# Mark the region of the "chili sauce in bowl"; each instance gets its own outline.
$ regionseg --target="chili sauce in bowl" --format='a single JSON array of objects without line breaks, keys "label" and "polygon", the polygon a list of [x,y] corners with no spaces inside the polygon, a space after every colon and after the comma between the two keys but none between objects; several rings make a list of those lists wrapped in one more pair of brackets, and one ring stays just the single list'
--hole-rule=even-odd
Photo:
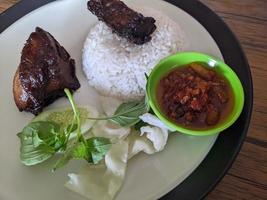
[{"label": "chili sauce in bowl", "polygon": [[161,108],[166,116],[175,123],[185,127],[188,127],[195,130],[205,130],[224,122],[230,112],[232,112],[234,103],[233,92],[228,81],[213,70],[206,67],[204,63],[193,63],[176,68],[163,77],[159,82],[157,88],[157,100]]},{"label": "chili sauce in bowl", "polygon": [[147,89],[148,98],[152,109],[159,118],[170,128],[182,133],[193,135],[209,135],[219,133],[233,124],[237,119],[241,113],[244,103],[244,94],[242,84],[232,69],[224,63],[208,55],[191,52],[184,52],[168,57],[161,61],[153,70],[148,78]]}]

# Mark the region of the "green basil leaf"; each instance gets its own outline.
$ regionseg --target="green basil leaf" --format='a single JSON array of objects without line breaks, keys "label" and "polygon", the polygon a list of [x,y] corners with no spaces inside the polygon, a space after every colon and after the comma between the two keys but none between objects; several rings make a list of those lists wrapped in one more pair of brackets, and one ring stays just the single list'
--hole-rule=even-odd
[{"label": "green basil leaf", "polygon": [[101,137],[92,137],[94,138],[90,138],[86,140],[87,149],[89,149],[91,151],[96,151],[101,153],[106,154],[108,150],[109,150],[111,146],[111,142],[110,139],[105,138]]},{"label": "green basil leaf", "polygon": [[109,139],[98,137],[94,137],[86,140],[86,144],[82,143],[79,143],[73,150],[72,156],[76,159],[84,159],[88,162],[94,164],[98,164],[104,157],[109,150],[111,146],[111,143]]},{"label": "green basil leaf", "polygon": [[130,102],[121,104],[116,111],[114,115],[110,120],[124,127],[127,126],[132,126],[136,124],[140,121],[140,119],[139,117],[149,111],[148,101],[145,97],[142,101],[138,102]]},{"label": "green basil leaf", "polygon": [[98,152],[91,152],[91,162],[89,163],[98,164],[102,159],[103,161],[103,159],[105,155],[106,154],[103,155],[102,153]]},{"label": "green basil leaf", "polygon": [[87,141],[86,142],[86,146],[88,154],[87,155],[87,160],[89,163],[98,164],[104,157],[111,147],[111,145],[112,145],[110,140],[106,138],[96,137],[85,140]]},{"label": "green basil leaf", "polygon": [[53,169],[53,171],[57,170],[59,168],[64,166],[72,159],[83,159],[92,164],[98,164],[104,157],[111,147],[111,143],[109,139],[98,137],[94,137],[86,140],[85,143],[81,142],[72,145],[68,148],[63,156],[58,160]]},{"label": "green basil leaf", "polygon": [[35,165],[44,161],[48,159],[55,154],[56,150],[55,146],[58,145],[56,141],[61,139],[56,139],[59,134],[60,130],[60,126],[58,124],[51,122],[46,122],[40,121],[42,122],[33,122],[31,123],[22,130],[23,131],[17,135],[20,139],[21,144],[20,151],[20,156],[22,163],[29,166],[31,165]]}]

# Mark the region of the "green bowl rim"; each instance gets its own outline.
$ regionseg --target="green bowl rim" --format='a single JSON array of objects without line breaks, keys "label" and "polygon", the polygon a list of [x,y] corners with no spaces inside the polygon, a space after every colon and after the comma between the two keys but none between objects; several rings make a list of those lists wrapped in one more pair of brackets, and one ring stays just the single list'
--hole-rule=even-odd
[{"label": "green bowl rim", "polygon": [[[230,127],[239,117],[242,112],[244,105],[245,100],[244,97],[244,90],[241,82],[237,75],[232,69],[232,68],[225,63],[219,59],[214,57],[207,54],[196,52],[191,51],[189,52],[183,52],[172,55],[165,58],[160,61],[153,69],[150,74],[148,78],[147,85],[147,94],[149,101],[149,103],[156,116],[171,129],[178,131],[178,132],[190,135],[199,136],[204,136],[217,134]],[[198,60],[196,59],[194,60],[195,57],[198,56],[204,57],[210,60],[212,60],[216,61],[217,65],[220,66],[224,66],[225,71],[231,72],[231,76],[233,76],[235,80],[229,80],[229,79],[225,77],[229,82],[232,87],[232,81],[235,81],[237,85],[235,87],[240,89],[240,95],[238,95],[238,104],[235,104],[236,108],[232,110],[236,112],[231,114],[234,115],[228,120],[224,123],[223,122],[220,126],[214,127],[210,128],[212,129],[202,130],[194,130],[180,126],[171,121],[161,113],[161,111],[157,108],[156,104],[158,104],[152,100],[151,95],[152,97],[151,91],[152,87],[151,86],[151,82],[153,78],[153,76],[157,71],[165,62],[174,57],[181,56],[187,56],[191,54],[193,58],[191,62],[197,62]],[[237,99],[237,97],[234,92],[234,98]],[[234,87],[231,88],[234,90]]]}]

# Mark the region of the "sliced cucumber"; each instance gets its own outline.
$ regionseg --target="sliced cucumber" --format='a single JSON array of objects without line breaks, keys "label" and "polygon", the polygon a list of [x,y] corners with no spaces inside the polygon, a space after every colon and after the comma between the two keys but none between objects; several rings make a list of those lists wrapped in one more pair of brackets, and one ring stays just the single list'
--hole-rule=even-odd
[{"label": "sliced cucumber", "polygon": [[[43,112],[37,116],[32,120],[33,122],[40,121],[51,121],[59,124],[63,127],[66,128],[72,123],[73,119],[73,112],[71,108],[69,107],[63,107],[65,108],[61,108],[51,109]],[[92,120],[85,119],[89,117],[93,118],[97,118],[99,115],[99,113],[96,108],[95,108],[91,106],[85,106],[83,107],[79,107],[78,109],[80,113],[81,119],[81,130],[82,134],[84,134],[89,131],[95,122],[96,121]],[[73,134],[72,132],[70,138],[73,138],[75,135],[75,131]]]}]

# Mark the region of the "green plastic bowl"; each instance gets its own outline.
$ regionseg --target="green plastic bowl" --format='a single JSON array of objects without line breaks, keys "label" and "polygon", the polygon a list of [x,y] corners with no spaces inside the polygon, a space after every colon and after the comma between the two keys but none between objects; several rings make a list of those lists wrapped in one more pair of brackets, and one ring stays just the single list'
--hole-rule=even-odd
[{"label": "green plastic bowl", "polygon": [[[147,89],[147,93],[150,105],[152,109],[159,119],[165,123],[169,128],[185,134],[199,136],[211,135],[219,133],[228,128],[237,120],[241,113],[244,105],[244,91],[241,82],[233,70],[227,65],[223,62],[208,55],[200,53],[192,52],[183,52],[168,57],[160,61],[152,71],[148,78]],[[156,97],[157,87],[160,80],[163,76],[167,74],[172,70],[179,67],[189,64],[195,62],[199,62],[204,63],[214,69],[217,73],[222,75],[228,80],[233,91],[234,103],[232,112],[229,115],[223,122],[216,126],[211,127],[210,129],[200,130],[196,130],[188,128],[173,122],[167,118],[161,109]]]}]

